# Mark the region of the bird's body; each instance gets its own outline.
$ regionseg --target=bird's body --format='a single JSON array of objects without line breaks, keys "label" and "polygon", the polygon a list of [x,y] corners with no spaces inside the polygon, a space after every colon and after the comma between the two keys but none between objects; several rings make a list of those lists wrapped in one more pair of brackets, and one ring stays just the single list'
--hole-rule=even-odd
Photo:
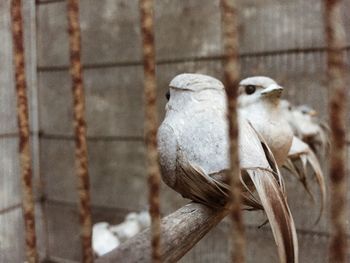
[{"label": "bird's body", "polygon": [[277,105],[271,104],[268,102],[263,101],[258,103],[248,106],[242,109],[240,109],[240,113],[248,119],[251,122],[253,126],[264,138],[273,153],[275,158],[278,165],[281,166],[287,158],[290,147],[291,147],[293,134],[291,129],[287,122],[279,110]]},{"label": "bird's body", "polygon": [[[170,93],[169,100],[166,106],[166,116],[158,131],[158,144],[162,177],[166,184],[185,197],[212,207],[222,207],[226,202],[229,196],[230,187],[222,180],[226,174],[225,170],[229,168],[229,141],[226,108],[226,93],[221,82],[211,77],[198,74],[180,74],[170,82]],[[264,209],[269,220],[277,244],[281,262],[298,262],[298,247],[294,223],[283,192],[283,184],[273,155],[262,138],[244,117],[239,117],[239,158],[240,162],[241,178],[244,188],[242,195],[244,204],[255,209]],[[260,202],[253,194],[254,188],[260,198]]]},{"label": "bird's body", "polygon": [[[225,112],[226,102],[223,88],[212,90],[211,98],[209,102],[198,99],[194,91],[189,101],[178,101],[173,97],[177,96],[176,92],[171,92],[172,99],[168,102],[166,116],[158,131],[158,142],[160,150],[160,161],[163,171],[162,175],[166,175],[164,179],[172,188],[175,184],[175,174],[177,169],[176,164],[179,152],[183,154],[189,162],[194,163],[200,167],[205,172],[209,174],[218,172],[229,167],[228,150],[228,143],[227,124]],[[191,121],[194,117],[197,121]],[[178,85],[176,82],[171,85]],[[216,101],[216,103],[211,102]]]}]

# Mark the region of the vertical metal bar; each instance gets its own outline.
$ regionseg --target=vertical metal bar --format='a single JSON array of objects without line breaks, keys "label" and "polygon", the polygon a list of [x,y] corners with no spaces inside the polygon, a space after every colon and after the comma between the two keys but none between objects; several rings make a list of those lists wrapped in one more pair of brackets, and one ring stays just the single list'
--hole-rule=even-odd
[{"label": "vertical metal bar", "polygon": [[232,209],[230,215],[233,222],[233,225],[231,237],[235,237],[232,242],[233,246],[231,253],[232,262],[241,263],[245,261],[245,233],[242,215],[239,173],[238,142],[238,128],[236,106],[237,108],[237,97],[239,82],[240,67],[239,62],[238,44],[237,7],[236,9],[237,4],[235,0],[221,0],[221,9],[223,25],[223,40],[225,52],[224,69],[224,82],[228,98],[228,111],[227,116],[229,124],[230,148],[230,170],[228,176],[231,186],[231,197]]},{"label": "vertical metal bar", "polygon": [[17,113],[19,132],[19,148],[21,172],[22,204],[24,219],[25,230],[26,256],[28,262],[31,263],[38,262],[38,256],[36,246],[35,217],[34,200],[32,186],[32,165],[30,149],[29,135],[29,121],[28,106],[25,70],[24,45],[23,31],[22,2],[21,0],[12,0],[11,5],[12,29],[15,71],[15,75],[17,98]]},{"label": "vertical metal bar", "polygon": [[72,79],[72,86],[74,110],[74,118],[75,140],[76,147],[75,151],[76,161],[76,170],[78,182],[79,208],[79,212],[81,229],[82,251],[82,261],[87,263],[89,262],[93,262],[93,254],[91,245],[92,231],[91,210],[89,186],[88,161],[88,157],[86,135],[85,106],[83,83],[83,75],[81,61],[81,38],[79,20],[79,0],[67,0],[70,52],[70,71]]},{"label": "vertical metal bar", "polygon": [[328,77],[329,93],[331,96],[329,104],[329,113],[331,132],[331,138],[332,142],[330,160],[330,171],[331,187],[330,191],[331,203],[331,220],[333,227],[333,232],[330,243],[330,257],[329,262],[347,262],[347,238],[346,234],[347,206],[346,198],[347,192],[346,157],[346,105],[347,101],[345,53],[341,50],[345,45],[345,31],[342,23],[341,4],[341,0],[325,0],[325,25],[328,50],[328,56],[327,60],[328,70]]},{"label": "vertical metal bar", "polygon": [[161,262],[160,253],[160,203],[159,199],[160,185],[160,171],[158,161],[157,143],[156,138],[158,122],[157,117],[156,94],[155,56],[154,25],[154,4],[153,0],[140,0],[141,29],[143,42],[143,54],[144,76],[145,108],[145,136],[147,151],[148,172],[149,194],[150,213],[152,221],[151,231],[152,239],[152,262]]}]

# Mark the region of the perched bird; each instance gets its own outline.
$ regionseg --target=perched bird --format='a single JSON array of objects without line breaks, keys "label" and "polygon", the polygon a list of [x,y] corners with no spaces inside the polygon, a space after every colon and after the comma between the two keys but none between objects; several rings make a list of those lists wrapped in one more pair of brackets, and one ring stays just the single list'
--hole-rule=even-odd
[{"label": "perched bird", "polygon": [[[307,144],[306,144],[293,134],[293,128],[290,124],[294,117],[291,112],[286,113],[286,102],[281,100],[283,88],[270,78],[259,76],[257,77],[250,77],[245,79],[240,82],[238,103],[240,113],[247,118],[252,125],[264,138],[273,153],[279,167],[284,167],[297,176],[303,184],[308,193],[312,196],[306,180],[307,166],[310,165],[314,172],[321,190],[322,198],[320,214],[316,221],[319,220],[323,210],[325,199],[325,186],[323,174],[316,156]],[[302,127],[304,131],[310,133],[316,131],[316,128],[310,124]],[[298,169],[296,161],[301,161],[302,169]]]},{"label": "perched bird", "polygon": [[110,227],[110,231],[116,235],[121,242],[125,242],[127,240],[131,238],[149,226],[151,220],[148,212],[144,211],[145,212],[135,213],[135,212],[127,214],[124,221],[121,223],[117,225],[113,226]]},{"label": "perched bird", "polygon": [[100,222],[95,224],[94,225],[92,231],[92,247],[95,254],[99,257],[107,253],[116,248],[120,245],[120,242],[118,238],[111,232],[109,228],[111,226],[106,222]]},{"label": "perched bird", "polygon": [[315,153],[319,153],[324,156],[328,151],[330,144],[329,135],[329,130],[328,126],[317,118],[317,112],[313,109],[306,105],[294,106],[289,102],[287,100],[283,100],[281,104],[286,116],[288,116],[288,121],[292,128],[295,136],[296,136],[308,144]]},{"label": "perched bird", "polygon": [[[288,101],[282,100],[282,108],[285,116],[289,123],[293,128],[294,134],[292,146],[288,156],[288,160],[284,163],[284,167],[297,177],[301,182],[306,190],[314,201],[315,200],[308,184],[308,167],[310,167],[316,179],[320,189],[321,195],[321,201],[320,212],[316,222],[318,222],[323,212],[326,200],[326,189],[324,176],[318,159],[312,148],[312,146],[316,147],[314,143],[318,141],[319,136],[326,136],[319,125],[311,118],[315,113],[315,111],[306,106],[293,107]],[[325,142],[326,139],[321,139]],[[325,145],[322,142],[321,145]]]},{"label": "perched bird", "polygon": [[[196,201],[215,208],[222,207],[226,204],[230,189],[225,181],[226,171],[229,167],[229,147],[228,126],[226,114],[227,108],[226,95],[223,84],[218,80],[209,76],[198,74],[180,74],[171,81],[166,108],[166,116],[158,131],[158,146],[162,176],[165,183],[186,198]],[[298,262],[298,245],[294,222],[283,192],[283,181],[272,153],[264,140],[244,117],[239,117],[239,136],[240,176],[242,184],[242,195],[244,204],[253,209],[264,209],[271,226],[274,237],[278,248],[278,252],[281,262]]]},{"label": "perched bird", "polygon": [[123,222],[117,225],[111,225],[106,222],[101,222],[94,224],[93,228],[92,239],[92,243],[93,249],[95,253],[98,257],[103,255],[118,247],[122,243],[126,241],[134,236],[151,225],[151,219],[148,211],[142,211],[138,213],[134,212],[127,214]]},{"label": "perched bird", "polygon": [[283,89],[271,78],[260,76],[255,77],[250,77],[245,79],[240,82],[238,103],[239,107],[239,111],[253,126],[264,138],[273,153],[279,167],[281,167],[286,160],[293,141],[293,132],[281,110],[280,99]]}]

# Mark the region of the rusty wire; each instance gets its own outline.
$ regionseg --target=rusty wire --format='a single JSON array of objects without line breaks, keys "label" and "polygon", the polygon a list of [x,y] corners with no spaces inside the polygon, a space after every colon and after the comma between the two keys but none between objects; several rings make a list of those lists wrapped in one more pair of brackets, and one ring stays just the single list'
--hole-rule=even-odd
[{"label": "rusty wire", "polygon": [[81,41],[79,19],[79,0],[68,0],[67,3],[68,18],[70,53],[70,71],[72,79],[72,86],[74,110],[74,118],[75,140],[76,147],[75,151],[76,159],[76,169],[78,185],[79,205],[79,213],[81,229],[82,251],[82,261],[87,263],[89,262],[93,262],[93,254],[91,245],[92,235],[92,229],[91,210],[89,186],[88,161],[88,157],[86,135],[85,106],[83,83],[83,77],[81,61]]},{"label": "rusty wire", "polygon": [[238,45],[237,6],[236,0],[221,0],[221,8],[223,27],[223,40],[225,53],[224,68],[224,82],[228,98],[228,111],[227,116],[229,124],[230,148],[230,168],[228,176],[232,190],[231,193],[231,199],[232,209],[230,214],[233,224],[232,233],[231,237],[233,238],[232,242],[233,246],[231,250],[231,256],[232,262],[240,263],[245,262],[245,233],[242,214],[241,203],[241,194],[239,175],[238,139],[238,129],[237,114],[236,110],[237,106],[237,97],[240,71]]},{"label": "rusty wire", "polygon": [[12,0],[11,5],[12,28],[14,56],[16,89],[17,97],[17,113],[19,133],[19,148],[21,172],[22,205],[24,219],[25,231],[26,257],[28,262],[31,263],[38,262],[38,257],[36,243],[35,220],[35,216],[34,201],[32,185],[32,166],[29,136],[30,136],[29,127],[29,121],[28,106],[25,70],[24,45],[23,32],[22,4],[22,0]]},{"label": "rusty wire", "polygon": [[149,194],[150,213],[152,221],[151,231],[152,239],[152,262],[161,262],[160,239],[160,196],[160,171],[158,161],[157,142],[156,138],[158,122],[157,117],[156,94],[155,50],[154,31],[154,4],[153,0],[140,0],[141,29],[143,42],[142,46],[143,50],[144,80],[145,106],[145,136],[147,151]]},{"label": "rusty wire", "polygon": [[346,105],[347,101],[346,78],[346,67],[344,55],[342,49],[345,45],[345,31],[342,23],[341,0],[325,0],[325,25],[328,50],[328,56],[327,60],[328,70],[329,91],[331,95],[329,106],[329,113],[332,145],[330,159],[330,171],[331,187],[330,191],[331,201],[331,219],[333,231],[330,243],[330,255],[329,262],[347,262],[347,237],[346,233],[347,229],[346,225],[347,215],[347,204],[346,200],[347,190],[346,159]]}]

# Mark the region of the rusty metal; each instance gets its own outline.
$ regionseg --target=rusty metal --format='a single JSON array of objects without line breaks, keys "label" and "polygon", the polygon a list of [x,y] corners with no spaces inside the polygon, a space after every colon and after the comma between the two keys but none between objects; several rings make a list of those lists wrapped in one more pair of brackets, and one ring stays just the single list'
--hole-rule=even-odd
[{"label": "rusty metal", "polygon": [[339,263],[347,261],[347,238],[346,234],[347,228],[346,224],[347,216],[347,203],[346,199],[347,195],[346,154],[346,105],[347,101],[346,78],[346,72],[345,55],[342,50],[345,45],[345,32],[342,20],[341,0],[325,0],[325,25],[328,50],[328,59],[327,57],[329,89],[330,94],[329,111],[331,134],[330,172],[331,186],[330,192],[331,202],[331,220],[333,228],[330,244],[330,253],[329,262],[337,262]]},{"label": "rusty metal", "polygon": [[81,61],[81,40],[79,20],[79,0],[68,0],[67,3],[68,18],[70,53],[70,71],[72,79],[72,86],[74,110],[74,118],[75,140],[76,169],[78,185],[79,205],[79,213],[81,230],[82,250],[82,261],[86,263],[93,262],[92,242],[92,231],[91,210],[89,186],[88,161],[87,143],[86,136],[85,105],[83,83],[83,77]]},{"label": "rusty metal", "polygon": [[145,104],[145,137],[147,152],[149,195],[150,213],[152,221],[151,231],[152,255],[152,262],[161,262],[160,239],[160,197],[160,171],[158,163],[157,141],[156,138],[158,122],[157,117],[156,93],[155,52],[154,29],[154,4],[153,0],[140,0],[141,31],[142,35],[143,45],[142,44],[143,52],[144,80]]},{"label": "rusty metal", "polygon": [[31,263],[38,262],[38,257],[36,243],[35,220],[35,213],[33,192],[32,185],[32,166],[29,136],[30,136],[29,127],[29,121],[28,106],[25,70],[24,45],[22,9],[22,0],[12,0],[11,5],[12,31],[14,56],[16,89],[17,97],[17,113],[19,133],[19,149],[21,172],[22,205],[24,219],[25,231],[26,257],[28,262]]},{"label": "rusty metal", "polygon": [[225,53],[224,68],[224,82],[228,98],[228,111],[227,116],[229,124],[230,148],[230,169],[228,173],[228,177],[231,187],[231,199],[232,209],[230,214],[233,224],[232,232],[231,235],[233,247],[231,250],[231,256],[232,262],[239,263],[245,262],[245,233],[243,221],[241,199],[241,192],[239,174],[238,139],[237,104],[237,97],[240,71],[238,45],[237,7],[236,9],[237,3],[233,0],[221,0],[221,10],[223,26],[223,40]]}]

